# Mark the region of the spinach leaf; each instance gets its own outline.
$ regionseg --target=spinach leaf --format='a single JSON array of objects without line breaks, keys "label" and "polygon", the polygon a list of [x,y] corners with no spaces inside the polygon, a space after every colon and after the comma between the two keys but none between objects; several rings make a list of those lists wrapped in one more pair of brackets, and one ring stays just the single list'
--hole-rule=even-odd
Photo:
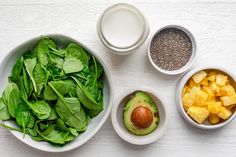
[{"label": "spinach leaf", "polygon": [[31,103],[29,102],[25,99],[23,99],[25,102],[30,108],[33,112],[35,116],[39,118],[40,119],[46,119],[50,117],[51,109],[47,102],[42,100],[43,101],[38,101]]},{"label": "spinach leaf", "polygon": [[102,104],[96,102],[93,97],[89,92],[76,78],[72,76],[72,77],[75,81],[77,83],[76,90],[77,95],[79,99],[85,107],[89,109],[98,110],[102,109]]},{"label": "spinach leaf", "polygon": [[49,48],[52,50],[49,52],[60,57],[64,57],[66,52],[66,49],[58,49],[54,48],[49,45]]},{"label": "spinach leaf", "polygon": [[49,83],[50,86],[58,96],[59,98],[59,99],[55,107],[55,109],[57,112],[59,116],[67,125],[77,129],[79,131],[83,131],[85,128],[87,124],[86,121],[86,115],[78,99],[76,98],[70,97],[72,98],[65,98]]},{"label": "spinach leaf", "polygon": [[21,75],[23,67],[24,61],[24,59],[22,55],[20,58],[19,57],[16,63],[13,67],[12,72],[12,76],[11,74],[10,79],[11,81],[16,83],[19,78],[20,74]]},{"label": "spinach leaf", "polygon": [[33,74],[35,68],[37,63],[37,58],[32,58],[34,59],[26,59],[24,62],[25,67],[28,74],[32,82],[34,89],[35,92],[37,92],[37,87]]},{"label": "spinach leaf", "polygon": [[29,77],[28,76],[25,68],[23,68],[23,73],[21,77],[22,77],[23,81],[23,85],[21,89],[23,89],[23,87],[24,87],[27,97],[29,97],[33,91],[34,89],[33,90],[33,85],[32,81],[29,81]]},{"label": "spinach leaf", "polygon": [[27,134],[28,134],[32,137],[37,137],[38,135],[38,124],[43,120],[37,120],[36,122],[35,120],[34,126],[31,128],[27,128]]},{"label": "spinach leaf", "polygon": [[10,119],[10,114],[9,114],[7,106],[3,101],[2,97],[0,97],[0,120],[6,120]]},{"label": "spinach leaf", "polygon": [[45,86],[46,86],[49,76],[49,73],[43,66],[42,67],[40,63],[37,63],[33,72],[34,79],[36,84],[37,89],[37,93],[38,97],[41,93],[41,92],[44,87]]},{"label": "spinach leaf", "polygon": [[66,58],[64,63],[63,66],[63,70],[64,70],[66,74],[71,73],[75,73],[81,71],[83,69],[83,65],[81,61],[79,59],[73,58]]},{"label": "spinach leaf", "polygon": [[50,115],[47,120],[56,120],[58,117],[56,112],[55,109],[51,108],[51,112]]},{"label": "spinach leaf", "polygon": [[71,44],[70,43],[66,49],[66,52],[65,57],[68,58],[74,58],[79,59],[82,63],[83,64],[88,64],[89,58],[85,50],[80,46],[76,44],[72,43]]},{"label": "spinach leaf", "polygon": [[54,80],[58,79],[61,75],[61,72],[62,70],[56,67],[49,63],[46,67],[49,72],[50,72],[50,77],[51,75],[53,80]]},{"label": "spinach leaf", "polygon": [[17,106],[17,105],[20,101],[20,95],[18,87],[15,83],[9,83],[6,88],[4,92],[2,98],[3,96],[3,100],[6,105],[7,103],[8,110],[10,114],[14,119],[15,115],[15,110]]},{"label": "spinach leaf", "polygon": [[15,128],[11,126],[6,125],[2,123],[0,123],[0,127],[1,126],[5,128],[10,130],[15,131],[22,133],[22,130],[18,128]]},{"label": "spinach leaf", "polygon": [[[55,108],[57,112],[60,117],[65,123],[66,124],[71,127],[76,128],[77,131],[83,131],[86,129],[87,123],[86,118],[87,118],[85,113],[83,109],[80,104],[79,100],[76,98],[70,97],[72,98],[69,98],[59,99],[57,103]],[[66,110],[67,112],[64,111]]]},{"label": "spinach leaf", "polygon": [[26,127],[32,128],[34,125],[35,120],[33,116],[28,108],[28,106],[22,102],[18,104],[15,113],[16,111],[15,115],[16,121],[18,125],[23,127],[23,132],[25,136],[26,131]]},{"label": "spinach leaf", "polygon": [[55,144],[65,144],[65,142],[68,142],[74,139],[76,137],[70,134],[70,132],[60,131],[59,131],[55,129],[55,125],[51,125],[48,129],[43,132],[42,133],[38,131],[39,135],[45,139],[47,141],[51,142]]},{"label": "spinach leaf", "polygon": [[39,61],[43,66],[46,66],[49,62],[47,57],[47,53],[50,51],[50,47],[52,48],[56,48],[56,44],[51,40],[47,37],[42,37],[40,41],[38,43],[35,49],[34,48],[34,53],[36,54]]},{"label": "spinach leaf", "polygon": [[[62,81],[63,80],[57,81],[51,81],[49,82],[60,94],[64,96],[65,95],[68,93],[71,93],[73,96],[75,92],[75,84],[73,80],[69,79],[68,80]],[[47,100],[57,100],[58,98],[58,97],[54,90],[48,85],[47,85],[44,91],[44,99]]]},{"label": "spinach leaf", "polygon": [[68,128],[65,123],[64,123],[62,119],[58,118],[56,121],[56,122],[58,126],[57,126],[60,130],[65,131],[69,131],[72,135],[77,136],[78,136],[78,133],[76,129],[70,127]]},{"label": "spinach leaf", "polygon": [[60,69],[62,69],[63,68],[64,60],[62,57],[59,57],[54,54],[48,54],[49,58],[49,62],[56,67]]}]

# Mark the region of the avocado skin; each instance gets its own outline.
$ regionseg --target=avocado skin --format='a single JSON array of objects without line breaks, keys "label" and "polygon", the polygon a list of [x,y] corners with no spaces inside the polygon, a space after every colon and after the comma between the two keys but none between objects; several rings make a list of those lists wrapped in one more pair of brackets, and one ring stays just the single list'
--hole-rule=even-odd
[{"label": "avocado skin", "polygon": [[[123,119],[125,127],[133,134],[140,136],[146,135],[154,131],[157,127],[159,123],[160,117],[159,119],[158,109],[154,102],[153,101],[150,96],[143,92],[139,91],[136,91],[134,95],[126,104],[124,108]],[[150,109],[150,110],[153,114],[153,121],[151,125],[147,128],[144,129],[136,128],[133,124],[131,120],[131,115],[134,109],[140,105],[144,106]]]}]

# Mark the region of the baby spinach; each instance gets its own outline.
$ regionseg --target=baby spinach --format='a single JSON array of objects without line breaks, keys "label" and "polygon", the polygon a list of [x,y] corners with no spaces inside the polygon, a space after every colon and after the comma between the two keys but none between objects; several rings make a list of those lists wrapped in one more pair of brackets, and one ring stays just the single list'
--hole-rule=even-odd
[{"label": "baby spinach", "polygon": [[51,113],[51,109],[47,102],[42,100],[43,101],[38,101],[31,103],[29,102],[25,99],[23,99],[25,102],[30,108],[36,117],[38,117],[38,119],[45,119],[49,118]]},{"label": "baby spinach", "polygon": [[3,101],[2,96],[0,99],[0,120],[6,120],[10,119],[10,114],[9,114],[7,106]]},{"label": "baby spinach", "polygon": [[42,67],[40,63],[37,63],[33,72],[33,75],[35,79],[35,83],[37,88],[37,95],[40,95],[42,90],[47,83],[49,75],[49,73],[43,66]]},{"label": "baby spinach", "polygon": [[79,131],[83,130],[86,124],[86,115],[82,107],[81,106],[79,101],[78,98],[72,98],[74,97],[68,98],[64,98],[49,82],[50,87],[54,90],[54,92],[58,95],[59,99],[55,107],[55,109],[57,112],[59,116],[67,125],[77,129]]},{"label": "baby spinach", "polygon": [[16,128],[0,123],[0,126],[15,131],[23,133],[23,137],[28,134],[34,141],[45,141],[54,145],[63,145],[73,140],[83,132],[84,132],[89,124],[90,119],[99,114],[103,109],[103,93],[102,95],[103,86],[102,79],[103,69],[95,57],[90,54],[81,46],[72,42],[64,48],[58,47],[54,41],[47,37],[42,37],[33,49],[30,49],[18,58],[12,69],[8,84],[0,98],[0,120],[11,120],[19,126]]},{"label": "baby spinach", "polygon": [[74,43],[71,43],[71,45],[70,43],[66,49],[66,52],[65,57],[68,58],[74,58],[78,59],[84,64],[88,64],[89,58],[85,50],[80,46]]},{"label": "baby spinach", "polygon": [[49,83],[62,95],[64,96],[65,95],[69,92],[71,92],[70,89],[73,88],[73,84],[69,81],[71,80],[67,80],[63,81],[62,80],[58,81],[50,81],[46,87],[44,91],[44,99],[47,100],[57,100],[58,98],[58,96],[54,90],[50,87]]},{"label": "baby spinach", "polygon": [[25,135],[26,131],[26,127],[31,128],[35,125],[34,124],[35,120],[33,116],[28,108],[28,106],[22,102],[18,104],[15,113],[16,111],[15,115],[16,121],[18,125],[23,127],[23,132]]},{"label": "baby spinach", "polygon": [[8,110],[11,116],[14,117],[15,117],[15,110],[17,106],[17,105],[20,101],[20,94],[18,86],[14,83],[9,83],[6,88],[4,92],[2,98],[3,96],[3,100],[6,105],[7,103]]},{"label": "baby spinach", "polygon": [[51,40],[47,37],[42,37],[42,38],[38,43],[35,49],[34,48],[34,52],[37,56],[39,63],[40,63],[44,66],[46,66],[47,65],[49,61],[48,60],[47,54],[50,50],[50,46],[52,48],[56,48],[56,44]]},{"label": "baby spinach", "polygon": [[64,63],[63,66],[63,70],[64,70],[66,74],[71,73],[75,73],[81,71],[83,69],[83,65],[81,61],[79,59],[73,58],[66,58]]},{"label": "baby spinach", "polygon": [[64,60],[63,58],[58,56],[54,54],[48,54],[49,60],[50,63],[56,67],[60,69],[62,69],[63,68]]},{"label": "baby spinach", "polygon": [[12,72],[12,76],[11,74],[10,79],[11,81],[16,83],[19,78],[20,74],[21,75],[23,67],[24,61],[24,57],[22,56],[19,58],[18,59],[16,63],[13,67]]},{"label": "baby spinach", "polygon": [[47,120],[57,120],[58,117],[56,112],[54,108],[51,108],[51,112],[50,115]]},{"label": "baby spinach", "polygon": [[37,92],[37,86],[33,75],[35,67],[36,67],[37,62],[37,58],[32,58],[34,59],[26,59],[24,62],[25,67],[28,74],[32,82],[34,89],[35,92]]},{"label": "baby spinach", "polygon": [[102,105],[96,102],[95,100],[89,91],[74,77],[72,75],[72,77],[75,81],[77,83],[76,90],[77,95],[79,99],[86,108],[91,109],[97,109],[95,110],[99,109],[98,110],[102,108]]}]

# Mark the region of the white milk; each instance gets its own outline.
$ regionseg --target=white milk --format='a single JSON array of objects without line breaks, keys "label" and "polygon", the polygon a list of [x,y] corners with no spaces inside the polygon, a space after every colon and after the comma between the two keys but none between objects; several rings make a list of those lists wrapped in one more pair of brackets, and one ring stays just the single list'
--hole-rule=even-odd
[{"label": "white milk", "polygon": [[125,48],[130,47],[137,43],[139,41],[143,34],[144,26],[140,17],[137,13],[127,8],[118,8],[110,11],[105,14],[104,16],[101,24],[102,28],[101,27],[102,31],[104,37],[106,41],[115,47],[121,48]]}]

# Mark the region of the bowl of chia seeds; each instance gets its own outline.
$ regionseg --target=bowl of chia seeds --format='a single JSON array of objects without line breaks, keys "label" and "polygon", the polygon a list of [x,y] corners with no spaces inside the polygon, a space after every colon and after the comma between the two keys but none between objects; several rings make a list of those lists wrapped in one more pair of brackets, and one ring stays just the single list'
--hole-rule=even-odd
[{"label": "bowl of chia seeds", "polygon": [[194,38],[192,34],[185,28],[181,26],[175,25],[169,25],[162,28],[155,33],[152,37],[149,43],[148,48],[148,56],[151,63],[157,70],[165,74],[172,75],[176,75],[182,73],[186,71],[190,68],[194,61],[196,56],[196,43]]}]

